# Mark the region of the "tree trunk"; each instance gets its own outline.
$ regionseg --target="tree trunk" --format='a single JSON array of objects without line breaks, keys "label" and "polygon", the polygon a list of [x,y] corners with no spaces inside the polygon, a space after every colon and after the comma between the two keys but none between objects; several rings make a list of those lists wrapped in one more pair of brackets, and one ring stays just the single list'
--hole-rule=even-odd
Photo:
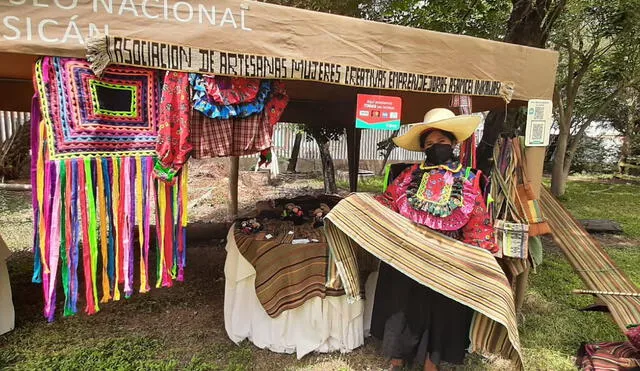
[{"label": "tree trunk", "polygon": [[337,193],[337,188],[335,176],[335,169],[333,161],[329,149],[329,141],[325,142],[318,142],[318,146],[319,148],[322,165],[324,185],[324,189],[325,193],[332,194]]},{"label": "tree trunk", "polygon": [[288,165],[287,172],[291,173],[295,173],[296,171],[297,165],[301,144],[303,137],[303,133],[299,132],[298,132],[295,137],[294,146],[293,146],[290,158]]},{"label": "tree trunk", "polygon": [[[512,0],[513,6],[507,26],[504,42],[540,48],[544,48],[546,44],[552,27],[560,13],[566,5],[566,0],[540,0],[536,1],[530,0]],[[485,128],[482,139],[477,151],[478,159],[477,168],[489,175],[491,168],[491,159],[495,142],[503,131],[504,113],[500,111],[491,111],[485,121]],[[508,109],[509,116],[514,113],[514,109]]]},{"label": "tree trunk", "polygon": [[570,133],[568,129],[561,129],[559,135],[553,163],[552,175],[551,190],[554,195],[558,197],[563,196],[566,190],[566,184],[568,173],[565,169],[565,164],[568,145],[568,141]]},{"label": "tree trunk", "polygon": [[500,134],[503,130],[504,117],[505,111],[492,111],[486,116],[482,139],[477,148],[477,168],[487,175],[491,174],[494,145]]}]

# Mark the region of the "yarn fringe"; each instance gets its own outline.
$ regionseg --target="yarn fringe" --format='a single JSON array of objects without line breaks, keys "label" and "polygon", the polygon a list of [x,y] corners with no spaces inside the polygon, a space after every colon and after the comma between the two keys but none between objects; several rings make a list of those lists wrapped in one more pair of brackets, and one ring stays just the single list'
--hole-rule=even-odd
[{"label": "yarn fringe", "polygon": [[64,316],[77,314],[78,280],[78,261],[81,261],[85,295],[85,313],[94,314],[100,310],[99,304],[120,299],[122,290],[127,298],[133,294],[134,270],[138,266],[140,294],[149,292],[149,250],[153,232],[150,227],[152,213],[156,214],[157,287],[171,287],[174,280],[183,281],[186,262],[187,190],[187,166],[182,169],[173,186],[153,178],[154,157],[102,157],[52,161],[45,158],[44,141],[38,141],[38,167],[43,170],[34,180],[37,194],[34,207],[35,231],[34,240],[38,242],[33,251],[38,257],[36,281],[42,281],[44,297],[44,317],[53,322],[56,308],[56,285],[61,280],[65,297]]}]

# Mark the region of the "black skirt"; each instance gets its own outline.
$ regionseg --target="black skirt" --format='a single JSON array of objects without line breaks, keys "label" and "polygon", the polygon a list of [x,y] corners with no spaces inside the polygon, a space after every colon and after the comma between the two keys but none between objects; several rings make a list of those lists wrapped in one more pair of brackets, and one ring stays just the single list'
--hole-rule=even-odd
[{"label": "black skirt", "polygon": [[469,332],[474,311],[468,307],[444,296],[418,283],[385,263],[381,262],[374,302],[371,327],[371,334],[382,341],[382,350],[385,357],[397,359],[402,359],[409,363],[423,365],[428,358],[437,365],[442,361],[454,364],[462,364],[470,343]]}]

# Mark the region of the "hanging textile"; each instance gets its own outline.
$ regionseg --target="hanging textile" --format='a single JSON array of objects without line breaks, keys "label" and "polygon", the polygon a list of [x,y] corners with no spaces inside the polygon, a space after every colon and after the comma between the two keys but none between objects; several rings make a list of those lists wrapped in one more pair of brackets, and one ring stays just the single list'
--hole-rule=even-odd
[{"label": "hanging textile", "polygon": [[273,128],[280,118],[286,107],[289,99],[286,93],[284,86],[281,82],[273,82],[271,93],[263,108],[262,112],[243,118],[236,117],[229,119],[212,119],[194,109],[191,114],[191,124],[190,141],[193,146],[192,156],[197,159],[215,157],[242,156],[257,153],[272,147]]},{"label": "hanging textile", "polygon": [[[92,314],[100,310],[100,304],[132,295],[134,290],[136,259],[139,255],[140,293],[149,290],[149,259],[150,221],[156,199],[153,189],[154,180],[152,176],[158,128],[158,106],[161,83],[157,71],[117,66],[108,67],[101,78],[94,76],[85,60],[66,58],[44,57],[35,63],[35,86],[40,106],[33,109],[43,115],[41,120],[32,120],[34,162],[32,168],[34,191],[34,246],[35,260],[33,281],[42,283],[44,295],[44,316],[51,322],[55,316],[57,286],[61,281],[64,295],[64,316],[77,314],[79,290],[84,289],[85,313]],[[183,279],[186,217],[186,167],[178,175],[174,186],[162,183],[165,206],[161,215],[166,218],[164,224],[157,223],[157,231],[175,243],[175,253],[164,253],[169,247],[159,244],[157,255],[163,255],[163,286],[171,286],[171,279]],[[138,228],[138,244],[135,238],[136,224]],[[79,264],[82,268],[82,278],[78,274]],[[134,254],[136,247],[141,253]]]},{"label": "hanging textile", "polygon": [[192,147],[189,141],[189,122],[191,109],[190,88],[188,74],[180,72],[166,71],[160,103],[159,127],[157,147],[158,158],[154,168],[154,173],[158,179],[168,182],[173,183],[175,177],[187,160]]},{"label": "hanging textile", "polygon": [[258,94],[260,86],[260,79],[253,79],[237,77],[214,76],[204,76],[204,80],[207,93],[217,104],[224,105],[230,105],[242,103],[251,102],[255,100]]},{"label": "hanging textile", "polygon": [[207,81],[212,78],[201,75],[190,73],[189,78],[193,91],[193,109],[200,112],[206,116],[215,119],[227,119],[235,117],[247,117],[262,112],[271,94],[272,88],[271,80],[262,80],[256,95],[252,94],[253,89],[252,85],[248,83],[242,87],[247,92],[238,92],[237,104],[219,104],[214,97],[211,96],[207,87]]},{"label": "hanging textile", "polygon": [[[460,144],[460,163],[464,166],[474,168],[476,168],[477,162],[476,150],[477,144],[477,138],[475,132],[472,136]],[[468,115],[473,113],[472,102],[472,97],[465,95],[453,95],[450,104],[450,108],[458,108],[461,115]]]}]

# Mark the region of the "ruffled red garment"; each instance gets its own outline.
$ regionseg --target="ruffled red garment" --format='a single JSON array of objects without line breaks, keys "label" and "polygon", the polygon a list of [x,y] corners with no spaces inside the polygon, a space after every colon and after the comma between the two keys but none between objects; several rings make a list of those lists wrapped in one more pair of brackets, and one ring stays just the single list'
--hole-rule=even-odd
[{"label": "ruffled red garment", "polygon": [[168,71],[165,76],[162,90],[159,119],[159,127],[156,150],[158,158],[154,172],[157,178],[172,182],[174,176],[181,168],[187,160],[192,148],[189,139],[191,104],[188,73]]},{"label": "ruffled red garment", "polygon": [[272,126],[276,125],[279,121],[283,113],[289,102],[289,97],[286,91],[284,83],[280,81],[273,81],[271,95],[268,102],[266,104],[264,109],[264,113],[268,123]]},{"label": "ruffled red garment", "polygon": [[255,100],[260,88],[260,80],[258,79],[241,78],[237,77],[214,76],[204,76],[205,85],[208,95],[217,103],[223,105],[232,105],[252,102]]},{"label": "ruffled red garment", "polygon": [[[439,217],[425,211],[416,209],[408,200],[407,191],[412,182],[414,172],[419,171],[419,165],[414,165],[398,176],[383,195],[375,197],[378,201],[416,223],[444,233],[448,235],[458,230],[462,235],[460,240],[466,243],[486,249],[493,253],[498,251],[498,247],[495,243],[494,232],[484,199],[481,193],[478,181],[479,177],[470,177],[470,179],[464,179],[463,196],[462,205],[454,210],[448,217]],[[435,181],[428,183],[425,198],[433,198],[428,195],[441,195],[443,184],[437,179],[444,179],[446,175],[458,178],[464,177],[464,172],[454,173],[444,169],[439,169],[438,173],[442,176],[437,176]]]}]

